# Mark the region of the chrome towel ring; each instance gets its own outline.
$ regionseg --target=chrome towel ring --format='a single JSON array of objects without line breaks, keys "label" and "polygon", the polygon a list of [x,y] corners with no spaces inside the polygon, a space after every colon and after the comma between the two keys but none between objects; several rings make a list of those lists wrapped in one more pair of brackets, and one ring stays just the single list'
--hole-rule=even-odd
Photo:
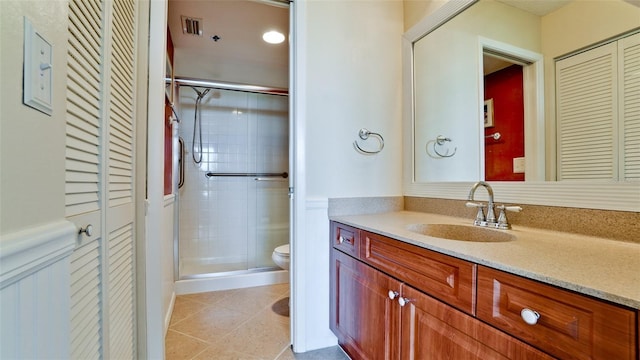
[{"label": "chrome towel ring", "polygon": [[382,136],[378,133],[372,132],[365,128],[361,128],[358,134],[361,140],[368,140],[369,136],[373,136],[377,138],[379,142],[379,149],[375,151],[368,151],[361,148],[358,143],[357,140],[352,143],[356,149],[356,150],[364,154],[374,154],[378,153],[383,150],[384,144],[384,140]]},{"label": "chrome towel ring", "polygon": [[457,147],[454,148],[453,153],[449,154],[449,148],[447,148],[445,153],[444,154],[439,152],[438,150],[438,146],[442,146],[447,142],[451,142],[453,141],[449,138],[439,134],[433,142],[433,149],[434,153],[440,157],[441,157],[445,158],[454,156],[457,151]]}]

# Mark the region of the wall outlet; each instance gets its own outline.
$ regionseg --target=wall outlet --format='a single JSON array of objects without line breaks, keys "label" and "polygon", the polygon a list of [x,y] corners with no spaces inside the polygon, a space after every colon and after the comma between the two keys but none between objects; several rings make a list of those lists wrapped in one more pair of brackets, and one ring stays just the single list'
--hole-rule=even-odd
[{"label": "wall outlet", "polygon": [[517,158],[513,158],[513,173],[524,173],[525,171],[525,158],[523,157],[519,157]]}]

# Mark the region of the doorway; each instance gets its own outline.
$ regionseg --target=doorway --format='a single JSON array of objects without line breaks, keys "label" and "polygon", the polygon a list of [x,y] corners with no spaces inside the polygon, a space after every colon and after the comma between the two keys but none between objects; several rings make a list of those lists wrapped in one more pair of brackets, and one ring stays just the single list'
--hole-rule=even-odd
[{"label": "doorway", "polygon": [[[290,209],[288,195],[290,178],[289,151],[290,146],[288,100],[290,46],[288,41],[269,43],[264,36],[275,31],[286,35],[289,31],[289,3],[279,1],[219,1],[213,2],[168,0],[168,33],[174,48],[174,73],[177,80],[175,107],[180,118],[176,136],[184,140],[180,160],[183,186],[176,190],[177,224],[175,254],[176,280],[236,275],[240,272],[259,272],[280,270],[270,258],[275,248],[289,243],[290,234],[289,227]],[[188,291],[178,286],[177,291]],[[275,91],[263,91],[266,87]]]},{"label": "doorway", "polygon": [[[502,161],[506,162],[508,176],[501,175],[488,179],[487,175],[494,176],[491,171],[487,171],[487,165],[492,166],[493,159],[483,162],[482,177],[488,180],[517,181],[544,180],[545,172],[545,141],[544,86],[543,55],[490,39],[480,38],[480,51],[479,58],[482,59],[479,83],[481,84],[479,98],[483,100],[480,113],[485,114],[482,144],[481,153],[483,160],[494,155],[492,147],[505,141],[503,131],[495,128],[497,123],[504,120],[496,118],[495,108],[503,105],[491,100],[493,96],[485,94],[486,73],[491,71],[484,68],[486,63],[495,62],[499,68],[511,78],[511,90],[521,93],[517,100],[510,100],[516,103],[523,102],[517,106],[522,115],[522,122],[512,131],[521,131],[515,140],[514,151],[504,155]],[[516,135],[508,135],[512,138]]]}]

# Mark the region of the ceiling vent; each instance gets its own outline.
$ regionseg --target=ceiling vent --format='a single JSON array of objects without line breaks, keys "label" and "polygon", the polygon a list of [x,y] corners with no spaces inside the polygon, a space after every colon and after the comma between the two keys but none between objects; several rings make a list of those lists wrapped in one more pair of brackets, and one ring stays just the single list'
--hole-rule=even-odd
[{"label": "ceiling vent", "polygon": [[185,16],[181,16],[183,33],[198,36],[203,36],[202,25],[202,18],[197,18]]}]

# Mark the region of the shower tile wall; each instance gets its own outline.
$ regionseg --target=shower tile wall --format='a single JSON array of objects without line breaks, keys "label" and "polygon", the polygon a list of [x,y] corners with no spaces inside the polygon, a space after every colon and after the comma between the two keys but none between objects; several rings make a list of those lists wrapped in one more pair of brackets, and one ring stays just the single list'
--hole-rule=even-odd
[{"label": "shower tile wall", "polygon": [[[258,181],[253,177],[205,177],[206,172],[288,172],[288,97],[223,90],[211,90],[200,102],[202,134],[202,163],[194,164],[192,147],[194,124],[195,92],[187,87],[181,87],[179,93],[181,117],[180,136],[185,140],[185,184],[179,192],[180,224],[179,239],[180,276],[275,266],[271,259],[271,253],[275,247],[288,242],[289,220],[288,180],[280,178],[270,178],[266,181]],[[199,151],[197,146],[198,136],[196,132],[196,156]]]}]

